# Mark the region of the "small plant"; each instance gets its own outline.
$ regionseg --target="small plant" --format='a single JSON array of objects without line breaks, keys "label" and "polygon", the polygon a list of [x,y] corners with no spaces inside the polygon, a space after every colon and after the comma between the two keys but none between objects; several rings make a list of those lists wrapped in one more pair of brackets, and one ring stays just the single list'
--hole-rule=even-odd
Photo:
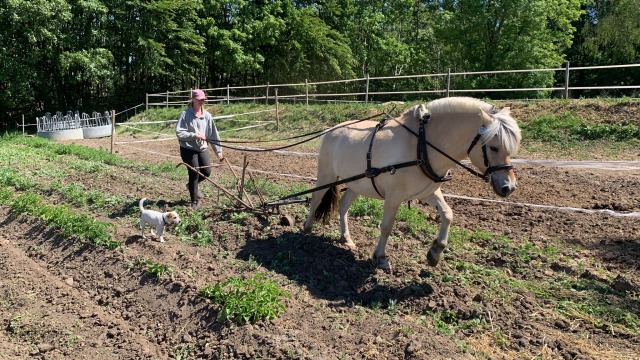
[{"label": "small plant", "polygon": [[227,279],[215,285],[209,285],[199,291],[199,295],[221,306],[221,308],[217,316],[219,322],[234,321],[239,324],[243,324],[249,322],[254,323],[260,320],[270,320],[275,318],[281,314],[286,309],[282,303],[283,298],[290,298],[290,294],[284,290],[280,289],[277,283],[265,277],[265,275],[259,273],[251,277],[244,279],[233,277]]},{"label": "small plant", "polygon": [[83,241],[91,242],[97,245],[104,246],[110,249],[114,249],[120,246],[120,243],[112,239],[111,234],[109,230],[113,230],[115,226],[109,223],[101,222],[86,214],[77,214],[63,206],[53,206],[44,203],[41,197],[30,192],[26,192],[10,201],[9,205],[14,213],[26,213],[39,218],[51,226],[60,230],[63,237],[68,238],[75,237]]},{"label": "small plant", "polygon": [[61,346],[68,347],[70,347],[78,343],[78,341],[82,339],[82,337],[74,334],[69,331],[67,331],[64,338],[59,340]]},{"label": "small plant", "polygon": [[173,273],[173,267],[170,265],[156,263],[149,259],[144,261],[145,271],[146,274],[157,278],[161,278],[164,274],[169,274],[169,275]]},{"label": "small plant", "polygon": [[194,346],[190,344],[186,344],[182,343],[184,344],[180,344],[173,348],[173,351],[174,359],[179,360],[184,360],[188,359],[193,355],[194,351]]},{"label": "small plant", "polygon": [[246,262],[242,262],[238,267],[239,272],[245,272],[249,271],[250,272],[255,270],[259,268],[261,265],[255,258],[253,255],[250,255],[248,260]]},{"label": "small plant", "polygon": [[451,335],[455,333],[455,328],[457,320],[457,314],[452,311],[448,310],[443,312],[428,312],[432,317],[433,321],[433,325],[436,332],[445,335]]},{"label": "small plant", "polygon": [[199,246],[206,246],[212,243],[213,239],[213,236],[207,225],[206,221],[202,217],[201,213],[197,212],[192,212],[189,216],[183,217],[181,222],[175,227],[175,230],[180,237],[182,241],[195,244]]},{"label": "small plant", "polygon": [[9,323],[7,327],[7,331],[10,335],[15,336],[19,336],[24,333],[29,331],[29,329],[26,329],[25,320],[29,317],[29,313],[16,313],[9,319]]}]

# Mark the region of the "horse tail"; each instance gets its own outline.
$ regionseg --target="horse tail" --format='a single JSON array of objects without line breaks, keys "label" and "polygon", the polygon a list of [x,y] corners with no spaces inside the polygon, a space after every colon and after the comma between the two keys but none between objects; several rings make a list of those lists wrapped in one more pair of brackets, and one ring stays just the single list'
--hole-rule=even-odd
[{"label": "horse tail", "polygon": [[315,213],[315,220],[320,221],[324,224],[327,224],[331,218],[335,213],[337,208],[339,195],[339,190],[337,186],[333,186],[327,190],[322,199]]}]

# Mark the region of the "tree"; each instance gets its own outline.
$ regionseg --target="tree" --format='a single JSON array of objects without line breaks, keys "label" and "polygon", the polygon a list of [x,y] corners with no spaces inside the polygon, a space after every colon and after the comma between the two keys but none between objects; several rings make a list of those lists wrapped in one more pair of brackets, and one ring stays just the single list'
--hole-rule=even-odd
[{"label": "tree", "polygon": [[[436,35],[446,53],[443,59],[455,71],[469,71],[546,68],[560,66],[564,61],[564,51],[570,46],[575,28],[570,22],[579,17],[582,0],[446,0],[441,2],[441,8]],[[477,76],[464,80],[458,80],[458,87],[491,87],[495,84],[515,83],[520,87],[544,87],[554,84],[554,74],[550,72],[537,72],[535,73],[511,74],[498,77]]]},{"label": "tree", "polygon": [[4,94],[0,98],[0,113],[7,114],[8,118],[17,121],[20,114],[24,114],[28,119],[32,119],[36,116],[42,116],[44,111],[59,105],[56,94],[60,91],[55,80],[51,76],[57,69],[58,57],[63,36],[62,24],[71,19],[71,14],[64,0],[3,0],[0,9],[0,21],[3,25],[0,30],[0,90]]},{"label": "tree", "polygon": [[[574,23],[578,30],[575,39],[574,44],[567,52],[567,56],[573,66],[594,66],[638,63],[640,59],[640,7],[640,0],[619,0],[615,1],[593,0],[585,3],[583,15]],[[571,81],[573,86],[622,85],[637,85],[640,78],[640,69],[635,68],[621,69],[613,68],[594,71],[577,71],[571,73]],[[598,91],[589,90],[578,92],[582,95],[602,94]],[[634,93],[629,91],[617,91],[611,95],[628,95]]]}]

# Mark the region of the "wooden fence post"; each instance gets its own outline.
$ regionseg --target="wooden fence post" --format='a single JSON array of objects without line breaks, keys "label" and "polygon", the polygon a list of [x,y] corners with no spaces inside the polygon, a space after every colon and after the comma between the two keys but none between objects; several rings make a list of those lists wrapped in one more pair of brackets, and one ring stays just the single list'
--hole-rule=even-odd
[{"label": "wooden fence post", "polygon": [[166,96],[166,102],[165,100],[166,107],[164,108],[168,109],[169,105],[168,107],[169,101],[169,92],[167,89]]},{"label": "wooden fence post", "polygon": [[112,110],[112,115],[111,139],[111,145],[110,152],[112,155],[114,150],[115,136],[115,110]]},{"label": "wooden fence post", "polygon": [[365,98],[365,103],[368,103],[369,91],[369,74],[367,74],[366,77],[366,81]]},{"label": "wooden fence post", "polygon": [[230,87],[228,83],[227,86],[227,90],[226,101],[228,106],[230,102],[229,103],[230,93]]},{"label": "wooden fence post", "polygon": [[145,110],[148,110],[148,108],[149,100],[148,102],[149,95],[150,94],[146,93],[145,102]]},{"label": "wooden fence post", "polygon": [[24,137],[25,134],[25,127],[24,118],[24,114],[22,114],[22,133]]},{"label": "wooden fence post", "polygon": [[565,69],[565,83],[564,98],[567,99],[569,98],[569,71],[570,63],[571,62],[567,61]]},{"label": "wooden fence post", "polygon": [[305,94],[306,106],[308,106],[309,99],[308,94],[308,79],[305,79]]},{"label": "wooden fence post", "polygon": [[265,105],[268,105],[269,99],[269,82],[267,82],[266,86],[265,101]]},{"label": "wooden fence post", "polygon": [[274,89],[275,95],[275,99],[276,117],[276,123],[277,131],[279,131],[279,111],[278,92],[278,88],[276,88]]},{"label": "wooden fence post", "polygon": [[446,93],[446,97],[449,97],[450,89],[451,71],[451,70],[452,69],[448,68],[447,72],[447,76]]}]

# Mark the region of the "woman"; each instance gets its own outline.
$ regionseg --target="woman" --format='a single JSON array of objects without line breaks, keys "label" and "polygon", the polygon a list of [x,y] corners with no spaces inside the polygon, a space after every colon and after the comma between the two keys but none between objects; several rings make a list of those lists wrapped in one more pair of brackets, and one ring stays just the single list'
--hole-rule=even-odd
[{"label": "woman", "polygon": [[189,169],[188,174],[189,179],[187,186],[190,194],[191,208],[197,208],[199,199],[203,197],[198,185],[203,180],[211,175],[211,167],[208,149],[208,142],[211,142],[214,151],[221,162],[224,160],[222,149],[219,144],[219,134],[212,117],[208,111],[204,110],[203,105],[206,100],[206,95],[203,90],[197,89],[192,91],[191,95],[191,99],[187,108],[181,114],[176,127],[176,134],[179,141],[182,161],[197,169],[203,175],[199,177],[198,173]]}]

